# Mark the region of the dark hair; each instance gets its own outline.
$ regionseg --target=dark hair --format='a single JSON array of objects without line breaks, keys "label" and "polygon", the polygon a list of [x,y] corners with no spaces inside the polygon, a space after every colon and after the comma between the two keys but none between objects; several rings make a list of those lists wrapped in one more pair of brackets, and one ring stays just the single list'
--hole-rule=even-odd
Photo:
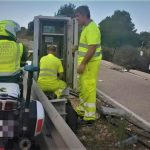
[{"label": "dark hair", "polygon": [[82,15],[84,15],[88,18],[90,18],[90,11],[88,7],[89,6],[80,6],[75,10],[75,14],[78,13]]}]

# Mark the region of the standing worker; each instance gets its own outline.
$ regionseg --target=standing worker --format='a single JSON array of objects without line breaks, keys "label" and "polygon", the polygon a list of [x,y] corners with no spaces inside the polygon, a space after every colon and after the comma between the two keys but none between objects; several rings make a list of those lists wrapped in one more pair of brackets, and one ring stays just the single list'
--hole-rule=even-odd
[{"label": "standing worker", "polygon": [[25,65],[25,62],[27,58],[27,52],[25,49],[25,48],[22,43],[17,43],[16,33],[21,30],[19,24],[11,20],[2,20],[4,21],[0,21],[0,82],[14,82],[18,83],[20,80],[21,69],[20,68],[21,65]]},{"label": "standing worker", "polygon": [[66,83],[59,79],[62,79],[64,70],[60,59],[56,57],[56,46],[52,45],[50,45],[49,47],[48,45],[47,51],[48,55],[47,56],[43,56],[40,61],[40,71],[38,81],[38,83],[42,90],[46,92],[54,92],[58,99],[60,97],[63,91],[66,87]]},{"label": "standing worker", "polygon": [[80,124],[89,124],[93,123],[96,119],[96,85],[99,69],[100,63],[102,58],[101,49],[101,35],[99,29],[92,19],[90,19],[90,12],[88,7],[86,6],[79,6],[75,11],[75,16],[78,22],[78,24],[82,26],[82,31],[80,37],[79,45],[78,50],[78,65],[77,72],[79,75],[79,81],[80,103],[78,107],[77,105],[76,111],[79,116],[83,117],[83,119]]}]

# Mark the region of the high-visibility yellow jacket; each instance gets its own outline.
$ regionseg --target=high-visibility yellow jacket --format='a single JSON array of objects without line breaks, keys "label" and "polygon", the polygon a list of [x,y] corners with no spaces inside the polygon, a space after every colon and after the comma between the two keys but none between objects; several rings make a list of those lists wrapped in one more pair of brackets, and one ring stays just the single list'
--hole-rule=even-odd
[{"label": "high-visibility yellow jacket", "polygon": [[45,85],[46,86],[50,86],[54,83],[57,82],[58,78],[57,80],[57,73],[62,73],[64,72],[62,64],[60,59],[56,57],[52,54],[48,54],[47,56],[43,56],[40,61],[40,71],[38,81],[39,84],[43,86]]},{"label": "high-visibility yellow jacket", "polygon": [[21,59],[23,52],[23,45],[21,43],[17,43],[13,41],[5,40],[0,40],[0,76],[11,76],[16,74],[20,72],[20,65]]},{"label": "high-visibility yellow jacket", "polygon": [[78,63],[81,63],[88,50],[88,46],[91,45],[97,45],[96,51],[94,55],[93,56],[90,61],[96,60],[100,60],[102,56],[101,53],[101,34],[99,29],[96,24],[92,21],[88,24],[89,25],[84,26],[81,33],[79,45],[78,52]]}]

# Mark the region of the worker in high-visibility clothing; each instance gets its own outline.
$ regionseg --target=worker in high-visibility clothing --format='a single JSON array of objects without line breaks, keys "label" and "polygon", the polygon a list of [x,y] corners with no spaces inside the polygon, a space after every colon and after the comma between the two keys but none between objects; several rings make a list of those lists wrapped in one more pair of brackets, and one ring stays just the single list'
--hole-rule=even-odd
[{"label": "worker in high-visibility clothing", "polygon": [[62,79],[64,70],[60,59],[56,57],[56,53],[57,47],[53,45],[49,45],[51,46],[48,46],[47,51],[48,55],[42,57],[40,61],[40,71],[38,79],[38,81],[37,81],[42,90],[46,92],[54,92],[54,93],[57,97],[58,98],[62,95],[63,89],[64,91],[66,87],[66,83],[59,79]]},{"label": "worker in high-visibility clothing", "polygon": [[101,36],[99,28],[97,26],[94,21],[90,19],[90,12],[88,7],[86,6],[79,6],[75,11],[75,16],[77,20],[79,25],[82,26],[82,31],[80,35],[80,38],[78,50],[78,63],[77,72],[79,75],[79,89],[80,95],[79,93],[80,101],[79,106],[76,107],[76,110],[77,114],[83,118],[82,123],[89,124],[93,123],[96,119],[96,84],[99,70],[100,64],[102,58],[101,49]]},{"label": "worker in high-visibility clothing", "polygon": [[4,21],[0,21],[0,82],[14,82],[18,83],[20,80],[21,69],[20,67],[25,65],[25,62],[27,58],[27,52],[23,44],[17,42],[17,38],[16,35],[19,30],[20,32],[20,28],[19,24],[11,20],[2,20]]}]

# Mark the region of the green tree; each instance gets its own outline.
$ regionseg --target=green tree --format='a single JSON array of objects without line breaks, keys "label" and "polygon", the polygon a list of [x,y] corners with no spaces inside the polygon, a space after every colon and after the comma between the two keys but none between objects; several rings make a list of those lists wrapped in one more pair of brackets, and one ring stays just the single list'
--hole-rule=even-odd
[{"label": "green tree", "polygon": [[28,23],[28,29],[27,34],[33,36],[34,30],[34,21],[32,21]]},{"label": "green tree", "polygon": [[[66,5],[61,6],[57,12],[56,14],[55,12],[55,16],[60,16],[73,17],[75,9],[76,6],[74,4],[70,3],[68,4],[64,4]],[[34,28],[34,21],[32,21],[28,23],[27,35],[32,36],[33,36]]]},{"label": "green tree", "polygon": [[150,48],[150,33],[148,32],[141,32],[140,34],[140,38],[141,46],[145,48]]},{"label": "green tree", "polygon": [[25,38],[27,34],[27,29],[25,27],[21,27],[21,30],[17,33],[17,37],[20,38]]},{"label": "green tree", "polygon": [[66,4],[60,7],[57,13],[55,13],[55,16],[59,16],[72,17],[74,16],[74,12],[76,7],[74,4],[70,3],[68,4]]},{"label": "green tree", "polygon": [[114,58],[114,62],[119,65],[123,66],[128,70],[133,69],[131,68],[136,68],[137,62],[137,57],[139,56],[138,51],[137,49],[131,46],[127,45],[125,46],[124,46],[119,49],[117,49],[117,53],[116,51]]},{"label": "green tree", "polygon": [[107,17],[99,23],[99,26],[101,30],[102,36],[102,44],[107,47],[116,48],[120,47],[124,45],[128,45],[135,46],[137,47],[139,44],[139,36],[136,32],[135,26],[132,22],[132,20],[129,13],[125,11],[122,11],[118,10],[114,12],[114,13],[111,17]]}]

